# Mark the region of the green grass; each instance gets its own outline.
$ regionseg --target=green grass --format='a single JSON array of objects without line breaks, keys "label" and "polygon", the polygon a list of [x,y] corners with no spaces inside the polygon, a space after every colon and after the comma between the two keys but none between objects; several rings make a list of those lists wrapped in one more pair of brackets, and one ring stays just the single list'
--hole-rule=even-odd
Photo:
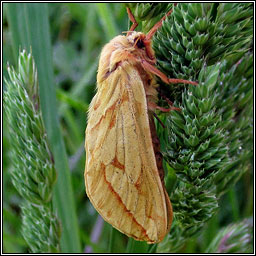
[{"label": "green grass", "polygon": [[[54,195],[54,206],[62,223],[62,229],[61,252],[84,252],[86,246],[91,246],[94,252],[133,253],[140,253],[155,252],[155,246],[129,239],[124,235],[114,229],[108,224],[104,224],[97,242],[91,242],[90,238],[95,226],[98,214],[89,202],[85,192],[83,173],[85,160],[84,146],[84,133],[86,126],[86,111],[95,92],[96,73],[99,55],[103,45],[115,36],[128,29],[128,22],[125,5],[117,3],[56,3],[52,4],[38,3],[4,3],[3,32],[4,75],[6,76],[6,68],[7,62],[16,65],[19,49],[26,48],[29,52],[30,46],[37,65],[40,88],[40,100],[45,126],[55,161],[58,177]],[[219,211],[204,228],[199,237],[191,240],[179,251],[189,253],[203,253],[220,228],[232,222],[241,220],[252,215],[252,199],[245,200],[252,192],[252,184],[251,173],[247,172],[233,189],[221,198]],[[3,201],[3,252],[8,253],[27,253],[29,249],[21,234],[20,228],[21,224],[20,207],[22,200],[12,185],[9,173],[13,167],[10,152],[10,139],[4,114],[3,135],[3,188],[4,192]]]}]

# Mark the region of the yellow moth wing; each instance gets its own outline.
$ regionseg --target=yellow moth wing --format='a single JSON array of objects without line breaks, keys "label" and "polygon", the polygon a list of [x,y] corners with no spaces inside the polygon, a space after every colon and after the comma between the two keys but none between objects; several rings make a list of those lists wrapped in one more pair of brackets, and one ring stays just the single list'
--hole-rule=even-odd
[{"label": "yellow moth wing", "polygon": [[86,131],[86,157],[85,178],[86,192],[92,203],[97,210],[106,221],[125,234],[138,240],[142,240],[152,243],[161,241],[170,227],[170,216],[167,216],[171,206],[165,190],[162,185],[158,172],[152,142],[149,123],[147,103],[143,82],[138,71],[133,65],[125,61],[103,80],[102,80],[97,92],[90,106]]}]

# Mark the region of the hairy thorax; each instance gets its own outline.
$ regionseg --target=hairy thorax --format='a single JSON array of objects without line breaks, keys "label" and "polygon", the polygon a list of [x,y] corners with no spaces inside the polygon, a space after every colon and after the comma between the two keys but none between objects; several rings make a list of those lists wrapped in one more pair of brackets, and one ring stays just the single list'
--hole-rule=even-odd
[{"label": "hairy thorax", "polygon": [[155,111],[154,104],[157,100],[157,93],[156,89],[158,85],[156,84],[155,76],[151,73],[146,71],[142,66],[142,61],[147,61],[148,63],[155,64],[156,60],[155,59],[154,53],[150,44],[146,45],[145,46],[144,41],[145,35],[140,32],[132,32],[129,36],[124,36],[120,35],[114,38],[107,44],[105,46],[102,51],[99,62],[99,68],[97,76],[97,86],[99,87],[105,79],[109,78],[113,72],[124,71],[126,65],[131,65],[135,69],[136,69],[142,82],[144,87],[147,100],[148,106],[149,111]]}]

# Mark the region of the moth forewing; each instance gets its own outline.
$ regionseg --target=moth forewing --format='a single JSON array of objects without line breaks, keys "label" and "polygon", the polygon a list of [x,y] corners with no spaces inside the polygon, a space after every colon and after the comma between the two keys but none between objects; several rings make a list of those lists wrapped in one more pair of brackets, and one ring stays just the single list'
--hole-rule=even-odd
[{"label": "moth forewing", "polygon": [[[85,181],[87,194],[96,209],[106,221],[125,234],[134,238],[152,243],[161,241],[167,232],[169,213],[166,204],[165,192],[160,179],[157,168],[152,143],[148,117],[148,112],[146,94],[143,81],[137,69],[125,59],[124,63],[111,73],[107,77],[98,88],[98,91],[90,106],[88,124],[86,131],[86,151],[87,157],[85,173]],[[106,88],[113,93],[110,97],[104,93]],[[106,56],[104,51],[109,49],[105,47],[102,56]]]}]

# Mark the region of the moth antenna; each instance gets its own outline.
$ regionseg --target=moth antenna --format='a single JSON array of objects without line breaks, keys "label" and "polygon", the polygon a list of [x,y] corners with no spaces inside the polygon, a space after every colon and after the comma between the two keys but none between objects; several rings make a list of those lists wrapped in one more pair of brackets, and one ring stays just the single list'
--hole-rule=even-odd
[{"label": "moth antenna", "polygon": [[129,32],[136,30],[135,29],[138,25],[138,24],[129,7],[126,7],[126,8],[128,15],[129,18],[132,23],[133,23],[130,29],[127,34],[127,35],[131,34]]},{"label": "moth antenna", "polygon": [[[173,9],[173,7],[169,12],[162,17],[160,21],[155,24],[151,29],[146,36],[146,39],[149,40],[151,39],[158,29],[162,26],[162,22],[172,13]],[[176,3],[173,5],[175,6],[178,4]]]}]

